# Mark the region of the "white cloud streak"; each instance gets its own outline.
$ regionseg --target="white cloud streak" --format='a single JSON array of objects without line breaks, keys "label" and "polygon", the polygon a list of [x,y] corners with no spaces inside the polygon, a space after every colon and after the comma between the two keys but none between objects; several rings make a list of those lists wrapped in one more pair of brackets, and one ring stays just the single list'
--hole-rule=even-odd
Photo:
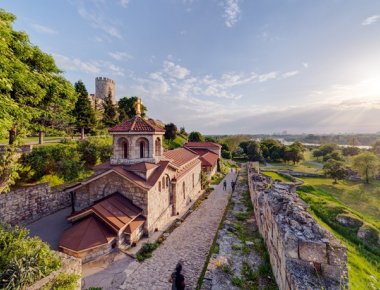
[{"label": "white cloud streak", "polygon": [[130,2],[130,0],[120,0],[120,4],[122,7],[127,8]]},{"label": "white cloud streak", "polygon": [[83,7],[79,7],[78,10],[79,15],[84,19],[89,22],[91,26],[97,29],[101,30],[110,36],[116,38],[121,39],[123,38],[121,33],[117,27],[112,24],[108,21],[105,20],[103,15],[99,8],[97,12],[88,10]]},{"label": "white cloud streak", "polygon": [[57,63],[58,67],[66,71],[77,71],[82,73],[91,74],[95,75],[100,73],[105,74],[116,76],[125,76],[125,70],[122,68],[110,62],[106,61],[96,61],[92,60],[86,61],[79,59],[81,58],[70,57],[57,53],[51,53]]},{"label": "white cloud streak", "polygon": [[363,23],[362,21],[361,25],[366,26],[373,24],[379,20],[380,19],[380,15],[373,15],[371,16],[370,16],[363,20]]},{"label": "white cloud streak", "polygon": [[225,0],[224,4],[223,5],[224,9],[224,13],[223,16],[225,19],[225,25],[230,28],[234,26],[238,21],[240,17],[241,11],[240,7],[239,6],[239,0]]},{"label": "white cloud streak", "polygon": [[56,34],[59,33],[55,30],[46,26],[45,26],[38,24],[31,24],[31,27],[36,31],[40,33],[47,34]]},{"label": "white cloud streak", "polygon": [[132,59],[132,56],[129,54],[125,52],[109,52],[108,55],[114,59],[118,61],[126,61]]}]

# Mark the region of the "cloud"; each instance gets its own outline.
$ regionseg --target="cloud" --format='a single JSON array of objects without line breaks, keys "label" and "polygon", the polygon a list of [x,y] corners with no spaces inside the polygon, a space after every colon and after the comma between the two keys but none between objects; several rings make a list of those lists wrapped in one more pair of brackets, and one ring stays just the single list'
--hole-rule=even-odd
[{"label": "cloud", "polygon": [[306,62],[302,63],[302,64],[304,68],[308,68],[309,66],[310,65]]},{"label": "cloud", "polygon": [[52,54],[54,58],[57,63],[58,67],[66,71],[77,71],[85,73],[96,74],[100,72],[100,67],[95,64],[91,62],[85,62],[78,58],[71,58],[61,54],[56,53],[52,53]]},{"label": "cloud", "polygon": [[224,4],[223,5],[224,9],[224,13],[223,16],[225,19],[225,25],[228,27],[233,27],[237,22],[239,20],[241,11],[239,5],[239,0],[225,0]]},{"label": "cloud", "polygon": [[93,74],[93,75],[101,73],[106,74],[117,76],[125,76],[125,70],[122,68],[110,62],[106,61],[98,61],[100,60],[93,61],[95,60],[84,61],[79,58],[71,57],[67,56],[57,53],[52,53],[52,57],[53,56],[59,68],[63,69],[65,71],[77,71],[82,73]]},{"label": "cloud", "polygon": [[164,65],[163,63],[164,68],[163,71],[168,75],[175,78],[179,79],[183,79],[190,74],[190,71],[186,68],[174,63],[171,61],[164,61]]},{"label": "cloud", "polygon": [[59,33],[55,30],[46,26],[45,26],[38,24],[31,24],[32,28],[36,31],[40,33],[47,34],[56,34]]},{"label": "cloud", "polygon": [[112,57],[114,59],[118,61],[122,61],[125,60],[123,61],[129,60],[133,57],[132,56],[125,52],[109,52],[108,55]]},{"label": "cloud", "polygon": [[282,78],[285,79],[289,78],[298,74],[300,72],[297,70],[292,71],[286,72],[282,74]]},{"label": "cloud", "polygon": [[264,82],[272,79],[276,79],[278,74],[277,72],[271,72],[269,73],[263,74],[259,76],[259,82]]},{"label": "cloud", "polygon": [[127,8],[130,2],[130,0],[120,0],[120,4],[122,7]]},{"label": "cloud", "polygon": [[95,7],[97,7],[97,12],[93,11],[89,11],[83,7],[79,7],[78,10],[79,15],[84,19],[90,23],[92,27],[96,28],[101,30],[110,36],[116,38],[121,39],[123,38],[120,31],[119,31],[117,27],[112,24],[108,21],[105,20],[103,14],[100,9],[95,5]]},{"label": "cloud", "polygon": [[380,19],[380,15],[373,15],[371,16],[370,16],[363,20],[364,21],[360,24],[364,26],[370,25],[376,22]]}]

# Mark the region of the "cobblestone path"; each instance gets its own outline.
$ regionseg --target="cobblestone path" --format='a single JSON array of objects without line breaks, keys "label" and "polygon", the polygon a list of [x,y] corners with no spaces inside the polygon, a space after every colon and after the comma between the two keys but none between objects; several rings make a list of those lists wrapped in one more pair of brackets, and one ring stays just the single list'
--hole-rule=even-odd
[{"label": "cobblestone path", "polygon": [[202,204],[192,213],[186,218],[182,225],[175,229],[165,241],[157,250],[153,252],[153,257],[141,263],[135,262],[126,271],[127,278],[124,282],[118,289],[142,290],[171,289],[171,285],[168,281],[170,276],[179,260],[183,261],[183,273],[185,277],[186,289],[195,289],[197,282],[202,270],[218,227],[228,202],[228,197],[231,192],[231,181],[236,179],[236,173],[229,173],[226,177],[228,187],[227,191],[223,191],[221,182]]},{"label": "cobblestone path", "polygon": [[211,257],[206,271],[201,290],[228,290],[251,289],[276,289],[274,278],[271,273],[269,261],[263,260],[263,253],[266,251],[264,243],[258,231],[256,221],[253,214],[252,204],[248,190],[246,166],[244,165],[241,170],[235,191],[232,195],[231,202],[217,237],[216,246]]}]

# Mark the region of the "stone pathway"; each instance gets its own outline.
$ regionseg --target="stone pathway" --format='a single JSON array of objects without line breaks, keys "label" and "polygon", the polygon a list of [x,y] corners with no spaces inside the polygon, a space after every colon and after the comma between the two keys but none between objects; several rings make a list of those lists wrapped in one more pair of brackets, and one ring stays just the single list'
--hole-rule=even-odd
[{"label": "stone pathway", "polygon": [[246,166],[243,166],[240,173],[236,188],[232,196],[230,204],[226,214],[226,217],[219,231],[215,246],[207,268],[201,289],[206,290],[269,289],[276,289],[274,278],[271,273],[269,262],[262,258],[265,250],[265,245],[259,234],[248,190]]},{"label": "stone pathway", "polygon": [[231,192],[231,181],[236,178],[236,173],[229,173],[226,177],[228,187],[228,191],[223,191],[222,186],[223,180],[201,205],[192,213],[185,220],[182,225],[175,229],[159,248],[153,252],[153,257],[141,263],[134,261],[130,265],[124,272],[127,277],[123,284],[117,288],[113,284],[112,288],[103,288],[103,290],[108,289],[152,290],[157,289],[171,289],[171,285],[168,281],[170,276],[179,260],[183,262],[185,281],[188,289],[195,289],[218,227],[228,203],[228,197]]}]

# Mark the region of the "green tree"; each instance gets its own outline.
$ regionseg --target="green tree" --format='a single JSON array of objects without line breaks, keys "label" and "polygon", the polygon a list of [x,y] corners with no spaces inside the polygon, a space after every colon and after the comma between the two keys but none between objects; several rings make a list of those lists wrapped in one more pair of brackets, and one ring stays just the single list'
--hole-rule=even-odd
[{"label": "green tree", "polygon": [[204,136],[199,132],[198,131],[194,131],[189,134],[188,140],[192,142],[201,142],[205,140]]},{"label": "green tree", "polygon": [[247,147],[247,156],[250,161],[262,161],[263,159],[262,153],[260,145],[257,141],[249,141]]},{"label": "green tree", "polygon": [[357,155],[351,158],[351,167],[356,171],[357,171],[360,177],[365,180],[365,183],[369,183],[370,179],[374,178],[378,175],[380,166],[380,161],[378,156],[371,152],[364,152],[362,153]]},{"label": "green tree", "polygon": [[117,116],[117,111],[115,106],[112,101],[112,93],[110,90],[108,96],[104,99],[103,108],[104,109],[103,116],[103,123],[106,127],[110,127],[114,126],[117,122],[116,118]]},{"label": "green tree", "polygon": [[186,131],[184,126],[180,127],[180,134],[184,136],[188,136],[188,133]]},{"label": "green tree", "polygon": [[325,162],[331,159],[334,160],[341,161],[345,160],[344,159],[339,151],[336,150],[323,156],[323,161]]},{"label": "green tree", "polygon": [[285,147],[284,146],[280,141],[270,138],[265,138],[260,142],[260,146],[262,151],[263,156],[265,159],[269,159],[273,161],[278,161],[281,159],[283,159]]},{"label": "green tree", "polygon": [[325,175],[334,179],[334,183],[337,183],[337,179],[338,180],[344,179],[347,176],[348,172],[348,171],[343,162],[332,159],[330,159],[324,164],[323,169]]},{"label": "green tree", "polygon": [[239,146],[243,151],[246,155],[247,153],[247,147],[249,143],[249,141],[242,141],[244,142],[240,142]]},{"label": "green tree", "polygon": [[350,146],[351,147],[346,147],[342,148],[342,154],[345,156],[354,156],[359,154],[360,153],[360,149],[358,147],[354,147]]},{"label": "green tree", "polygon": [[372,150],[376,155],[380,156],[380,140],[376,140],[372,145]]},{"label": "green tree", "polygon": [[[136,114],[136,106],[138,98],[139,97],[133,96],[131,97],[123,97],[119,100],[118,104],[119,108],[119,121],[121,122],[125,120],[126,119],[134,117]],[[146,115],[147,107],[143,105],[141,105],[141,117],[145,117]]]},{"label": "green tree", "polygon": [[295,142],[290,145],[285,147],[284,160],[285,161],[291,161],[295,164],[299,162],[304,159],[304,154],[303,156],[304,149],[303,145],[299,142]]},{"label": "green tree", "polygon": [[177,128],[175,124],[174,123],[170,123],[165,125],[165,133],[164,135],[165,139],[170,140],[172,140],[171,141],[175,139],[177,135]]},{"label": "green tree", "polygon": [[41,132],[48,127],[56,126],[63,127],[62,120],[66,122],[76,97],[70,83],[62,77],[61,72],[57,67],[52,56],[44,53],[36,46],[30,43],[27,33],[14,31],[12,25],[16,17],[0,8],[0,33],[1,37],[0,48],[1,52],[0,61],[0,126],[0,134],[2,136],[8,132],[10,145],[15,141],[16,136],[31,130],[39,131]]},{"label": "green tree", "polygon": [[84,139],[84,135],[85,129],[89,129],[93,128],[96,124],[95,112],[91,105],[90,101],[88,97],[88,93],[84,84],[80,79],[79,81],[75,83],[75,90],[78,94],[78,98],[74,108],[73,113],[76,119],[76,125],[80,128],[81,134],[81,139]]}]

